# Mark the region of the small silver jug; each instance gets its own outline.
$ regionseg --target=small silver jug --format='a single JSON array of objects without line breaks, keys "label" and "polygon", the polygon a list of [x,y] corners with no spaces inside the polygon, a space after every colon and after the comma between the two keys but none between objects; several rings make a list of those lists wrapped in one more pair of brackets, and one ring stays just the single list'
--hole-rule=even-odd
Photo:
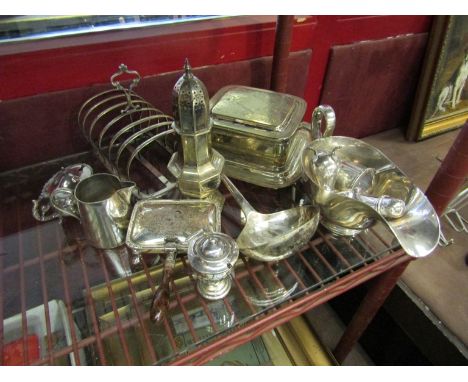
[{"label": "small silver jug", "polygon": [[132,208],[131,197],[136,186],[134,182],[126,181],[120,181],[118,177],[110,174],[100,173],[91,176],[79,182],[73,191],[67,188],[58,188],[52,193],[51,204],[64,215],[68,215],[80,220],[87,239],[92,246],[101,249],[108,249],[115,248],[124,244]]},{"label": "small silver jug", "polygon": [[50,201],[52,193],[58,188],[66,188],[73,190],[80,181],[92,175],[93,171],[92,167],[84,163],[80,163],[76,164],[73,164],[63,168],[59,171],[45,183],[38,198],[32,201],[33,205],[32,214],[35,219],[41,222],[46,222],[54,219],[61,218],[61,214],[53,208]]}]

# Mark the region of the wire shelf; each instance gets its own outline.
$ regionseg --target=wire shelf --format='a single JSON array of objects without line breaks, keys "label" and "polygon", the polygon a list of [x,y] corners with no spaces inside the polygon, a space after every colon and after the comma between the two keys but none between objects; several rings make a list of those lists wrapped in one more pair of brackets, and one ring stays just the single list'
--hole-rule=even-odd
[{"label": "wire shelf", "polygon": [[[231,291],[224,299],[214,302],[203,299],[198,293],[186,257],[179,254],[175,270],[168,318],[158,325],[149,321],[149,303],[162,274],[161,265],[156,258],[146,257],[140,272],[132,272],[126,247],[109,250],[96,250],[86,244],[79,222],[66,218],[61,225],[58,221],[38,223],[31,216],[31,201],[58,166],[66,164],[59,161],[1,176],[0,263],[0,360],[5,364],[13,342],[19,350],[17,362],[26,365],[51,365],[60,364],[95,365],[204,364],[216,356],[244,343],[404,261],[407,257],[384,226],[377,226],[352,238],[336,238],[321,228],[297,254],[276,263],[259,263],[241,255],[235,266],[235,276]],[[238,184],[241,190],[260,212],[269,212],[280,209],[290,199],[289,190],[275,191]],[[227,192],[221,189],[226,199],[222,222],[223,231],[236,238],[240,230],[240,211]],[[65,162],[76,163],[76,158],[68,158]],[[32,340],[36,336],[40,347]]]}]

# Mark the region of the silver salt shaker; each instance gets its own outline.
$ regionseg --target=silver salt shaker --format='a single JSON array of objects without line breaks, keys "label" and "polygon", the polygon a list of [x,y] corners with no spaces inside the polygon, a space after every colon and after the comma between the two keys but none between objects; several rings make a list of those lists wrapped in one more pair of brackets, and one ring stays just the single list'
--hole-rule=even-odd
[{"label": "silver salt shaker", "polygon": [[232,281],[234,264],[237,260],[239,253],[238,247],[234,239],[227,235],[222,233],[211,233],[201,232],[192,238],[189,243],[188,252],[188,260],[194,272],[197,282],[197,288],[200,294],[205,298],[209,300],[217,300],[226,296],[230,290]]}]

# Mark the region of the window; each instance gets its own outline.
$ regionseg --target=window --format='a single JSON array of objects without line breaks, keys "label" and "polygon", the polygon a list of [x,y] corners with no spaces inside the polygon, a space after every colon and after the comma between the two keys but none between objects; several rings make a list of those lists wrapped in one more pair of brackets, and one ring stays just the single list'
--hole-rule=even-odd
[{"label": "window", "polygon": [[157,25],[179,23],[196,20],[216,18],[220,16],[202,15],[120,15],[111,15],[103,16],[84,15],[80,16],[0,16],[0,43],[22,41],[36,39],[43,39],[81,34],[85,34],[113,30],[148,27]]}]

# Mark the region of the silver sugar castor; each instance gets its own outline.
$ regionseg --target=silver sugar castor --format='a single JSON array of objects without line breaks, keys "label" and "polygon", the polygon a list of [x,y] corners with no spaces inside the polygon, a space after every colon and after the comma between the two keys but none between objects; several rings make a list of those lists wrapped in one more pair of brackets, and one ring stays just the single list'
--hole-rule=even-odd
[{"label": "silver sugar castor", "polygon": [[217,300],[226,296],[230,290],[232,281],[234,265],[238,258],[239,250],[237,245],[234,239],[227,235],[222,233],[211,233],[201,232],[191,239],[188,250],[188,260],[194,272],[197,282],[197,288],[200,294],[205,298],[209,300]]},{"label": "silver sugar castor", "polygon": [[209,99],[208,92],[205,86],[192,72],[187,59],[184,68],[184,73],[174,86],[173,97],[174,129],[179,136],[180,143],[178,151],[174,153],[168,164],[168,169],[177,179],[179,188],[182,194],[188,197],[202,199],[210,195],[220,185],[220,177],[224,164],[224,157],[212,148],[211,135],[212,122],[209,110]]}]

